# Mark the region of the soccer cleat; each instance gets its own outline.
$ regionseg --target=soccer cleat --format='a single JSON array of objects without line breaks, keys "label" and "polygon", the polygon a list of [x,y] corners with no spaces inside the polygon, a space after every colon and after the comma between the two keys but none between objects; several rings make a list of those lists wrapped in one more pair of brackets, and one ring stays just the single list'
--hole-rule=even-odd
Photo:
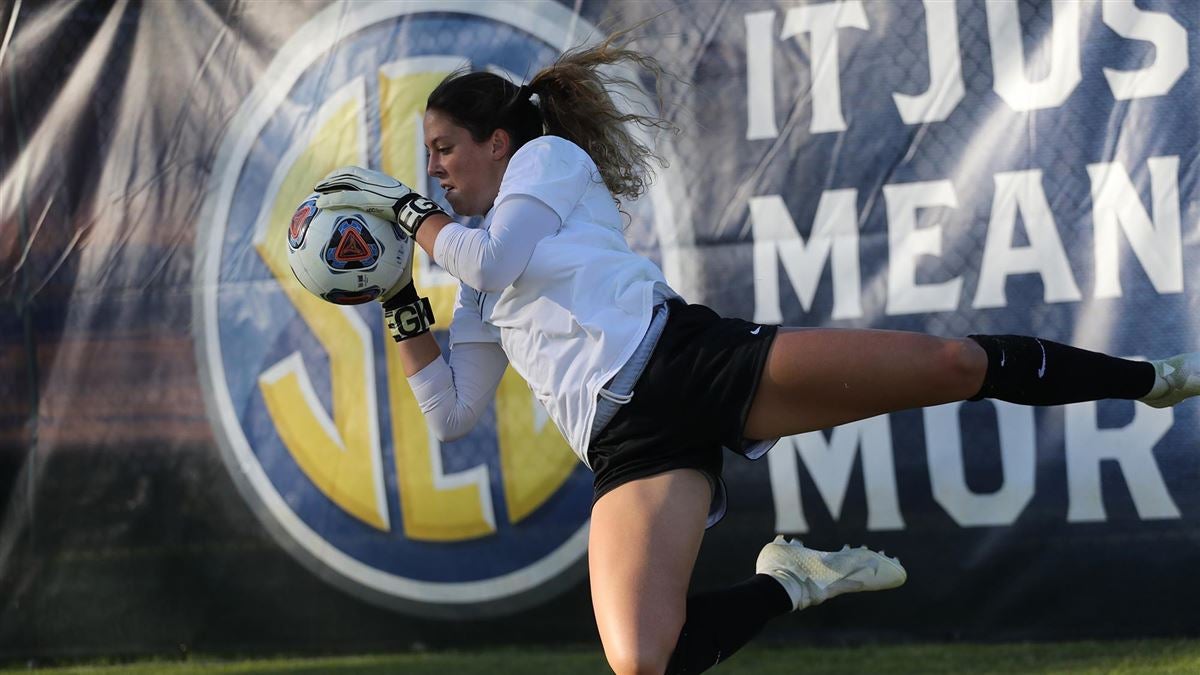
[{"label": "soccer cleat", "polygon": [[1156,376],[1155,383],[1149,394],[1139,400],[1148,405],[1158,408],[1170,407],[1190,397],[1200,394],[1200,353],[1187,353],[1161,360],[1149,361],[1155,368]]},{"label": "soccer cleat", "polygon": [[762,549],[756,563],[756,573],[770,575],[782,584],[792,600],[794,610],[802,610],[844,593],[885,590],[897,587],[904,583],[907,575],[898,560],[862,547],[852,549],[848,546],[837,552],[827,552],[810,549],[798,541],[789,541],[781,535]]}]

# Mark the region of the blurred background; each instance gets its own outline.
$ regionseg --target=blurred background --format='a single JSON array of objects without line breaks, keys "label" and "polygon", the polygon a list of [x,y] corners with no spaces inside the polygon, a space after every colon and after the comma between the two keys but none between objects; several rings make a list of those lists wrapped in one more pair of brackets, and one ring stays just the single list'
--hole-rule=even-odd
[{"label": "blurred background", "polygon": [[[626,205],[628,237],[688,300],[761,323],[919,330],[937,334],[1024,333],[1124,356],[1159,357],[1197,349],[1200,91],[1200,5],[1168,0],[841,0],[836,2],[460,0],[374,2],[9,0],[0,16],[0,663],[116,655],[328,653],[536,644],[598,645],[585,576],[590,477],[511,371],[480,426],[466,438],[441,445],[428,433],[383,333],[377,306],[342,309],[303,294],[285,266],[282,239],[291,212],[320,176],[344,163],[375,167],[439,199],[424,177],[420,118],[428,92],[448,73],[466,65],[525,81],[563,51],[633,26],[632,43],[676,76],[657,83],[637,72],[620,105],[667,116],[681,131],[644,136],[669,163],[644,198]],[[981,401],[905,412],[785,440],[758,463],[727,456],[730,515],[708,534],[693,583],[702,588],[744,579],[761,545],[781,531],[817,548],[866,543],[903,559],[910,582],[889,594],[854,596],[768,626],[766,639],[800,644],[1194,636],[1200,542],[1200,419],[1194,401],[1163,411],[1123,401],[1038,409]],[[455,281],[421,258],[416,283],[433,298],[444,347]]]}]

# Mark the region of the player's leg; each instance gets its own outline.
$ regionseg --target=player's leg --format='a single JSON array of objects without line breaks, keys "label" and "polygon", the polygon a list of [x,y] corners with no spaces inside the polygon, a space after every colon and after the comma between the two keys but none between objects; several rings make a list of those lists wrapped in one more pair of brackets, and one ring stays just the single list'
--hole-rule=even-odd
[{"label": "player's leg", "polygon": [[1020,336],[974,336],[962,339],[945,339],[917,333],[872,330],[784,329],[776,336],[747,419],[745,435],[751,438],[770,438],[821,429],[897,410],[948,403],[981,395],[1023,404],[1046,405],[1105,398],[1137,398],[1155,396],[1164,383],[1161,364],[1129,361],[1036,338]]},{"label": "player's leg", "polygon": [[705,528],[712,493],[708,479],[697,470],[679,469],[622,484],[603,495],[593,507],[590,527],[589,566],[593,607],[606,657],[615,673],[664,673],[686,618],[688,585]]},{"label": "player's leg", "polygon": [[712,498],[709,480],[693,469],[679,469],[622,484],[603,495],[593,507],[589,547],[592,601],[606,657],[615,673],[699,673],[729,657],[751,639],[773,617],[814,605],[840,594],[893,588],[904,583],[905,573],[896,561],[862,548],[823,553],[778,538],[760,552],[755,575],[734,586],[686,596]]},{"label": "player's leg", "polygon": [[756,563],[756,575],[734,586],[698,593],[687,598],[687,617],[667,671],[667,675],[695,675],[728,659],[760,632],[766,623],[774,617],[813,606],[844,593],[886,590],[903,585],[907,575],[898,561],[865,548],[845,548],[836,552],[818,551],[778,537],[763,548]]},{"label": "player's leg", "polygon": [[918,333],[872,330],[803,329],[780,329],[771,349],[747,419],[745,435],[751,438],[770,438],[826,428],[896,410],[940,404],[969,398],[979,391],[987,371],[988,356],[975,341],[944,339]]}]

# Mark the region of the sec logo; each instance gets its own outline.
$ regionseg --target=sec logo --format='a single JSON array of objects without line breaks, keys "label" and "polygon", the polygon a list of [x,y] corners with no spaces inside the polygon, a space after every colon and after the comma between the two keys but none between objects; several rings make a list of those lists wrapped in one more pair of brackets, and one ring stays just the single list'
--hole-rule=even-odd
[{"label": "sec logo", "polygon": [[[351,2],[333,5],[315,16],[282,48],[234,119],[220,149],[199,224],[195,332],[208,413],[228,467],[245,499],[279,542],[318,575],[372,602],[422,615],[452,617],[510,612],[543,601],[583,577],[592,476],[577,460],[522,380],[510,370],[476,429],[463,439],[439,444],[415,403],[377,305],[336,306],[304,292],[287,267],[286,250],[304,237],[305,221],[292,215],[317,181],[335,167],[353,164],[382,170],[441,203],[444,196],[426,181],[421,119],[426,95],[449,73],[459,68],[489,69],[519,82],[554,60],[563,48],[599,39],[596,30],[556,2],[438,2]],[[422,255],[413,269],[417,285],[434,304],[437,336],[445,353],[456,282]],[[650,197],[631,207],[633,239],[671,220],[661,179]],[[676,234],[643,235],[645,241],[679,240]]]}]

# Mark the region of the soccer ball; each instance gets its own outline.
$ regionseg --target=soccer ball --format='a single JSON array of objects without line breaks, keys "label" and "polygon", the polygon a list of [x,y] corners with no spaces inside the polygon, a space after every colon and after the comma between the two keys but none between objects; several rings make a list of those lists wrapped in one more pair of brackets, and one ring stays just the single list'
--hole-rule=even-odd
[{"label": "soccer ball", "polygon": [[397,225],[367,213],[351,209],[317,209],[316,202],[320,195],[315,193],[305,198],[293,215],[288,232],[288,263],[299,283],[308,291],[329,302],[345,305],[361,304],[375,299],[396,285],[410,270],[413,242]]}]

